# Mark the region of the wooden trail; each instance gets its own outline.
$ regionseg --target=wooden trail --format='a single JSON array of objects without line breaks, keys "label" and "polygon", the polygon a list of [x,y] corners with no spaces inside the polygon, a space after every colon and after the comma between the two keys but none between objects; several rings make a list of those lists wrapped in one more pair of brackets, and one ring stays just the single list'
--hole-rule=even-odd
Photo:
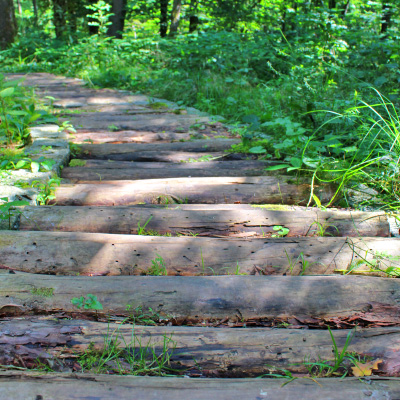
[{"label": "wooden trail", "polygon": [[[255,155],[234,154],[231,147],[241,140],[217,119],[163,100],[107,89],[97,90],[86,88],[80,80],[33,73],[25,80],[41,97],[52,96],[59,115],[74,124],[78,132],[68,134],[74,161],[62,171],[63,182],[49,206],[27,207],[0,226],[0,364],[22,369],[0,372],[0,399],[32,398],[39,399],[55,398],[100,399],[200,399],[329,398],[380,399],[399,398],[400,355],[400,280],[388,278],[388,272],[395,276],[400,267],[400,240],[392,237],[385,213],[309,207],[313,193],[326,205],[336,193],[336,186],[310,182],[310,178],[283,174],[265,169],[282,161],[257,160]],[[284,374],[285,369],[297,379],[309,374],[307,362],[333,361],[332,343],[329,327],[340,352],[353,334],[338,374],[351,376],[354,363],[376,362],[376,368],[367,370],[373,376],[368,384],[350,377],[339,381],[336,377],[288,380],[251,378]],[[168,365],[178,375],[203,379],[118,376],[114,373],[134,374],[126,355],[140,354],[145,346],[144,358],[161,360],[168,355]],[[82,374],[82,356],[108,354],[111,345],[118,349],[112,359],[104,363],[99,359]],[[44,365],[59,374],[27,371]],[[94,295],[103,308],[92,309],[90,297]]]}]

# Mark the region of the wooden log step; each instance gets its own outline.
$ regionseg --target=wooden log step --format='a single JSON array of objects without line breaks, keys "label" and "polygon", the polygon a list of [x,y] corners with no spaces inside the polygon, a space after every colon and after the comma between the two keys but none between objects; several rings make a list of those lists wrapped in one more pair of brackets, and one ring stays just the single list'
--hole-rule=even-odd
[{"label": "wooden log step", "polygon": [[[84,128],[88,130],[101,130],[111,125],[116,130],[147,130],[156,132],[161,131],[186,131],[196,124],[203,124],[212,122],[212,117],[205,117],[197,115],[177,115],[172,113],[160,114],[146,114],[130,115],[119,112],[86,113],[69,115],[67,119],[77,128]],[[80,95],[75,97],[68,94],[64,95],[60,93],[56,96],[68,101],[73,100],[81,102],[85,101],[86,105],[107,104],[116,104],[128,101],[130,96],[126,96],[126,100],[122,97],[109,95],[89,97]]]},{"label": "wooden log step", "polygon": [[105,181],[116,180],[129,180],[152,179],[160,179],[190,177],[236,177],[240,171],[241,176],[259,176],[271,174],[271,172],[265,170],[265,168],[259,169],[244,168],[240,169],[238,167],[233,169],[224,168],[218,169],[211,165],[211,168],[196,168],[190,169],[167,167],[160,168],[138,169],[116,169],[98,168],[74,167],[63,168],[61,177],[72,183],[90,183],[105,180]]},{"label": "wooden log step", "polygon": [[370,270],[370,263],[378,263],[382,268],[399,267],[400,248],[399,239],[367,238],[339,238],[327,237],[254,239],[250,240],[189,237],[168,237],[121,235],[94,233],[68,232],[0,231],[0,258],[2,267],[38,274],[77,275],[142,275],[151,273],[153,262],[157,257],[162,257],[168,275],[224,275],[238,273],[242,274],[289,275],[305,274],[310,275],[331,274],[338,270],[345,270],[359,261],[358,269]]},{"label": "wooden log step", "polygon": [[45,399],[70,400],[73,392],[74,399],[81,400],[93,399],[100,400],[131,400],[132,398],[144,400],[175,400],[181,398],[195,400],[214,399],[212,400],[275,399],[296,400],[300,399],[315,400],[327,399],[334,400],[351,399],[355,400],[382,399],[397,399],[400,395],[400,380],[396,378],[389,378],[372,377],[368,384],[356,378],[322,378],[317,380],[305,379],[297,379],[289,384],[283,385],[287,381],[280,379],[259,379],[255,378],[241,379],[184,379],[180,377],[149,377],[106,375],[45,373],[38,372],[0,371],[0,400]]},{"label": "wooden log step", "polygon": [[[71,135],[69,139],[71,142],[80,144],[89,142],[94,144],[107,143],[131,143],[135,142],[140,143],[167,142],[174,142],[183,140],[187,141],[192,139],[193,133],[187,132],[169,132],[131,131],[133,130],[125,131],[88,131],[82,129]],[[227,137],[233,136],[226,131],[219,132],[213,130],[210,132],[204,132],[204,138],[218,136],[222,134]]]},{"label": "wooden log step", "polygon": [[126,161],[130,161],[129,154],[137,152],[167,151],[170,152],[187,152],[200,153],[207,152],[211,153],[215,152],[219,152],[230,149],[232,145],[240,143],[240,139],[200,139],[198,140],[184,142],[162,143],[127,143],[123,145],[117,144],[110,144],[106,143],[102,144],[82,144],[81,146],[83,158],[101,159],[113,159],[113,156],[123,157],[126,154]]},{"label": "wooden log step", "polygon": [[[143,204],[200,203],[210,204],[227,203],[236,204],[240,203],[257,204],[289,204],[306,205],[310,196],[310,185],[306,183],[296,184],[291,177],[283,176],[276,177],[266,176],[264,177],[240,177],[184,178],[158,179],[134,181],[102,181],[95,184],[79,184],[63,185],[55,190],[56,199],[50,204],[67,205],[77,205],[81,206],[88,205],[109,206]],[[334,187],[328,186],[320,186],[314,185],[314,192],[323,204],[331,200],[335,193]]]},{"label": "wooden log step", "polygon": [[[281,226],[289,229],[287,237],[307,236],[390,237],[389,224],[386,217],[383,213],[353,212],[342,211],[296,210],[275,210],[273,206],[255,207],[243,204],[225,205],[196,205],[182,204],[167,208],[158,206],[120,206],[116,207],[66,206],[25,207],[22,215],[16,215],[12,225],[18,230],[83,232],[125,234],[136,234],[145,226],[143,234],[152,235],[170,235],[228,237],[269,237],[277,233],[273,226]],[[8,221],[4,222],[4,228],[8,227]]]},{"label": "wooden log step", "polygon": [[[71,313],[78,311],[70,300],[89,294],[95,295],[104,308],[100,314],[108,315],[131,316],[132,310],[138,307],[146,311],[150,310],[167,319],[201,323],[205,320],[212,321],[238,321],[245,322],[251,319],[267,321],[286,321],[295,318],[315,325],[327,320],[339,325],[347,323],[354,323],[389,325],[400,325],[400,306],[399,301],[400,281],[395,279],[348,276],[287,276],[283,277],[271,276],[223,276],[201,277],[135,276],[94,277],[80,276],[53,276],[29,274],[18,272],[11,274],[3,273],[0,282],[0,317],[62,312]],[[93,314],[93,310],[79,309],[80,313]]]},{"label": "wooden log step", "polygon": [[[125,170],[130,169],[135,170],[140,169],[144,170],[151,169],[163,169],[167,168],[188,170],[216,168],[219,169],[236,169],[241,171],[243,169],[257,169],[261,170],[277,163],[272,161],[256,160],[250,160],[240,159],[232,160],[227,157],[223,157],[223,158],[211,161],[191,162],[148,162],[122,161],[87,159],[79,159],[74,163],[82,164],[85,168],[92,169],[103,169],[116,170],[121,169]],[[197,154],[192,154],[193,158],[197,158]]]},{"label": "wooden log step", "polygon": [[[308,372],[304,361],[315,362],[321,360],[333,360],[332,340],[327,330],[280,329],[272,328],[217,328],[174,326],[146,326],[88,321],[89,320],[62,320],[43,318],[28,317],[24,319],[3,320],[0,329],[0,365],[35,365],[39,361],[46,364],[53,360],[53,364],[63,369],[69,365],[67,360],[83,354],[89,349],[102,351],[107,343],[117,342],[120,349],[139,349],[148,346],[153,349],[157,355],[162,354],[164,345],[170,357],[170,367],[182,374],[199,373],[206,377],[247,377],[264,375],[273,370],[288,370],[295,374],[304,374]],[[357,329],[348,348],[349,352],[355,353],[359,356],[382,361],[374,372],[380,375],[400,376],[400,356],[398,350],[400,343],[400,327],[395,327]],[[336,346],[343,349],[350,330],[333,330]],[[61,361],[61,365],[54,362],[57,358]]]},{"label": "wooden log step", "polygon": [[103,131],[83,131],[85,132],[79,131],[74,133],[69,140],[71,142],[80,144],[91,141],[93,144],[108,143],[131,143],[135,142],[140,143],[164,142],[169,142],[182,140],[190,140],[191,137],[189,133],[158,132],[140,131],[119,131],[115,132]]}]

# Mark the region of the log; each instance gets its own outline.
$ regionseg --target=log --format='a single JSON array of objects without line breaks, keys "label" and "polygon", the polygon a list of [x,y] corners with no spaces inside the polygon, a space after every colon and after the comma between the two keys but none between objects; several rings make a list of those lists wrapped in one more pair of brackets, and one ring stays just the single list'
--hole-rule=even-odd
[{"label": "log", "polygon": [[[382,268],[399,267],[398,259],[400,252],[399,239],[361,238],[363,239],[317,237],[305,238],[285,238],[255,239],[244,241],[240,239],[218,239],[212,238],[139,236],[73,232],[60,232],[0,231],[0,258],[3,268],[39,274],[104,276],[109,275],[144,275],[150,273],[153,260],[162,256],[168,275],[221,275],[234,274],[297,275],[301,274],[312,275],[332,274],[337,269],[346,270],[351,263],[365,259],[372,263],[379,259]],[[371,269],[366,263],[357,266],[365,270]],[[391,257],[377,257],[379,253],[387,254]]]},{"label": "log", "polygon": [[[129,169],[135,170],[160,169],[170,168],[175,169],[191,170],[215,168],[220,169],[233,169],[235,168],[239,170],[246,169],[257,169],[261,170],[277,163],[278,162],[259,160],[248,160],[242,159],[234,160],[230,160],[228,156],[233,156],[233,154],[229,154],[219,159],[212,161],[190,162],[177,162],[173,163],[159,162],[143,162],[127,161],[99,160],[92,159],[79,160],[87,169],[103,169],[116,170],[120,169],[124,170]],[[197,158],[197,154],[192,154],[194,160]],[[240,155],[239,153],[234,156]]]},{"label": "log", "polygon": [[325,399],[334,400],[351,399],[355,400],[378,399],[397,399],[400,395],[399,379],[373,377],[367,384],[358,379],[348,378],[323,378],[317,380],[299,379],[282,386],[287,381],[280,379],[223,379],[185,379],[173,377],[139,377],[110,375],[72,374],[60,374],[36,372],[2,371],[0,375],[0,400],[45,399],[70,400],[73,392],[74,399],[81,400],[93,399],[100,400],[131,400],[132,398],[144,400],[175,400],[181,398],[195,400],[214,399],[212,400],[275,399],[296,400],[302,398],[310,400],[318,400]]},{"label": "log", "polygon": [[[149,114],[129,115],[125,113],[117,112],[107,112],[95,113],[91,112],[85,113],[69,115],[67,119],[75,126],[79,127],[83,127],[88,130],[102,130],[108,126],[116,127],[116,130],[143,130],[156,132],[163,131],[188,131],[193,125],[212,123],[212,117],[205,117],[197,115],[177,115],[169,113],[161,114]],[[97,93],[92,97],[82,94],[73,95],[69,93],[57,93],[55,97],[70,101],[78,101],[87,105],[114,104],[120,104],[129,101],[131,96],[127,96],[123,97],[106,93],[101,97]],[[62,117],[61,121],[66,119]]]},{"label": "log", "polygon": [[[190,374],[190,371],[202,371],[202,376],[217,377],[245,377],[259,376],[273,370],[288,369],[294,374],[308,373],[303,361],[316,362],[323,360],[332,360],[332,341],[328,330],[312,330],[261,328],[218,328],[173,326],[146,326],[98,322],[83,320],[63,320],[28,317],[26,320],[16,319],[3,321],[0,327],[0,365],[36,365],[38,360],[49,365],[48,360],[54,360],[52,364],[62,369],[68,366],[67,360],[83,354],[90,348],[94,350],[103,351],[106,343],[116,341],[121,349],[139,349],[148,346],[154,349],[157,355],[162,354],[165,343],[170,357],[170,366],[181,373]],[[376,373],[389,376],[400,376],[400,327],[395,327],[358,329],[355,333],[347,350],[359,356],[382,360]],[[336,344],[340,349],[344,348],[349,330],[335,330],[333,334]],[[61,360],[61,365],[55,362]]]},{"label": "log", "polygon": [[131,153],[140,152],[157,152],[161,151],[176,152],[185,152],[202,153],[207,152],[211,153],[215,152],[219,152],[230,149],[232,145],[240,143],[240,139],[204,139],[198,140],[184,142],[162,143],[125,143],[124,145],[114,144],[81,144],[82,153],[81,157],[85,158],[106,160],[109,159],[113,159],[113,156],[119,156],[121,160],[126,155],[126,161],[130,161],[130,157]]},{"label": "log", "polygon": [[95,144],[106,143],[130,143],[134,142],[143,143],[149,143],[162,141],[167,142],[183,140],[190,140],[191,137],[189,133],[160,132],[156,133],[147,131],[119,131],[115,132],[99,131],[101,132],[91,131],[87,132],[77,131],[69,140],[73,143],[77,143],[81,144],[86,142],[91,141]]},{"label": "log", "polygon": [[236,177],[239,173],[243,176],[259,176],[272,174],[264,169],[253,169],[247,168],[241,169],[237,168],[233,169],[221,168],[222,169],[214,168],[194,169],[172,168],[171,167],[158,169],[154,168],[146,170],[144,169],[116,169],[76,167],[67,167],[62,170],[61,177],[71,183],[93,183],[101,181],[122,180],[163,179],[189,177]]},{"label": "log", "polygon": [[[282,176],[276,177],[267,176],[263,177],[239,177],[185,178],[157,179],[134,181],[102,181],[95,184],[79,184],[63,185],[55,190],[56,199],[49,204],[85,206],[84,205],[110,206],[144,204],[199,203],[211,204],[224,203],[235,204],[239,203],[258,204],[289,204],[306,205],[310,196],[310,185],[306,183],[294,184],[290,177]],[[314,194],[325,204],[333,198],[335,191],[332,186],[320,186],[314,185]]]},{"label": "log", "polygon": [[[283,277],[271,276],[218,276],[206,277],[130,276],[98,277],[76,276],[53,276],[29,274],[17,272],[12,274],[3,273],[0,282],[0,317],[60,312],[71,313],[78,311],[72,303],[71,299],[92,294],[103,304],[103,311],[98,314],[127,316],[131,315],[131,310],[140,307],[169,319],[198,321],[227,320],[246,322],[250,319],[273,321],[297,318],[304,321],[310,318],[315,323],[319,320],[332,320],[338,325],[360,321],[364,323],[378,323],[382,325],[400,325],[400,306],[399,302],[400,282],[396,279],[377,278],[353,276],[287,276]],[[93,314],[92,310],[80,309],[80,313]]]},{"label": "log", "polygon": [[273,230],[273,226],[282,226],[290,229],[286,237],[309,236],[318,236],[318,221],[322,229],[326,228],[324,236],[371,237],[381,236],[390,237],[389,224],[385,215],[381,213],[334,211],[320,211],[314,208],[308,211],[291,209],[274,210],[274,206],[253,207],[245,204],[223,205],[206,205],[202,208],[197,205],[182,204],[166,208],[158,206],[120,206],[116,207],[62,206],[25,207],[23,213],[15,216],[15,221],[11,224],[20,230],[82,232],[122,234],[138,234],[138,228],[146,225],[145,233],[155,235],[163,235],[167,234],[192,236],[233,237],[269,237],[277,232]]}]

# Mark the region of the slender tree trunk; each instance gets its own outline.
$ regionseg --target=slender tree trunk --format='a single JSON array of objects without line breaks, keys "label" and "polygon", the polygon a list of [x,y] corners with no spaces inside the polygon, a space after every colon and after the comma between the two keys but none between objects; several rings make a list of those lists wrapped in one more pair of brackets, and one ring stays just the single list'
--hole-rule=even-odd
[{"label": "slender tree trunk", "polygon": [[112,23],[109,28],[107,34],[108,36],[112,36],[122,40],[122,35],[124,30],[124,26],[126,13],[127,0],[113,0],[112,5],[111,13],[115,14],[109,19]]},{"label": "slender tree trunk", "polygon": [[180,21],[180,17],[182,4],[182,0],[174,0],[171,15],[171,21],[169,35],[172,36],[176,34],[177,33]]},{"label": "slender tree trunk", "polygon": [[62,39],[65,34],[66,26],[66,18],[67,0],[53,0],[53,22],[55,29],[56,38],[58,39]]},{"label": "slender tree trunk", "polygon": [[68,21],[68,30],[70,34],[74,37],[76,33],[77,29],[77,14],[79,6],[79,0],[66,0],[67,11]]},{"label": "slender tree trunk", "polygon": [[34,23],[35,27],[38,27],[38,11],[37,0],[32,0],[33,9],[34,17]]},{"label": "slender tree trunk", "polygon": [[329,0],[329,9],[335,9],[336,7],[336,0]]},{"label": "slender tree trunk", "polygon": [[384,1],[382,4],[382,16],[381,33],[386,33],[388,29],[390,26],[391,18],[392,14],[390,6],[388,3],[389,2]]},{"label": "slender tree trunk", "polygon": [[160,36],[162,37],[166,37],[168,29],[168,8],[169,0],[159,0],[160,10]]},{"label": "slender tree trunk", "polygon": [[191,33],[195,31],[196,30],[199,23],[199,19],[197,15],[197,10],[198,0],[191,0],[189,8],[189,33]]},{"label": "slender tree trunk", "polygon": [[21,1],[19,0],[17,0],[18,13],[21,18],[22,16],[22,8]]},{"label": "slender tree trunk", "polygon": [[14,40],[17,33],[17,25],[15,17],[15,12],[14,7],[13,0],[0,0],[0,49],[5,49],[9,44],[13,43]]},{"label": "slender tree trunk", "polygon": [[350,0],[347,0],[346,6],[345,7],[342,11],[342,17],[345,17],[347,14],[350,7]]}]

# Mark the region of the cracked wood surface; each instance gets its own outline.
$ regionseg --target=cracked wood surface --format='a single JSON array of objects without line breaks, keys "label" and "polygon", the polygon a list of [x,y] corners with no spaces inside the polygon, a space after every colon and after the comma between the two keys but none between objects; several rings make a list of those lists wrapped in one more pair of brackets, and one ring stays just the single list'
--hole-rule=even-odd
[{"label": "cracked wood surface", "polygon": [[75,400],[95,399],[100,400],[130,399],[134,398],[146,400],[175,400],[179,398],[195,400],[213,399],[218,400],[250,400],[275,399],[296,400],[300,398],[311,400],[329,399],[334,400],[350,399],[354,400],[381,399],[395,399],[400,397],[400,387],[398,378],[393,379],[374,377],[366,383],[354,378],[333,378],[317,379],[317,382],[309,379],[298,379],[282,387],[282,380],[260,379],[190,379],[163,377],[141,377],[106,375],[76,374],[44,374],[40,372],[0,372],[0,400],[6,400],[33,399],[70,400],[72,392]]},{"label": "cracked wood surface", "polygon": [[[292,178],[283,176],[279,178],[266,176],[264,177],[236,177],[228,178],[224,177],[204,178],[186,178],[154,179],[135,181],[102,181],[95,184],[65,184],[55,190],[56,199],[51,204],[83,206],[87,205],[110,206],[142,204],[198,203],[209,204],[227,203],[272,204],[288,204],[307,205],[311,189],[308,183],[298,184],[290,183]],[[314,192],[322,202],[330,201],[336,191],[330,186],[314,186]]]},{"label": "cracked wood surface", "polygon": [[[152,309],[162,315],[177,318],[202,319],[229,319],[233,320],[290,318],[294,317],[333,318],[345,320],[356,319],[360,316],[365,320],[382,322],[385,313],[385,323],[391,325],[400,324],[400,282],[395,279],[380,280],[378,286],[376,278],[351,276],[310,276],[306,278],[293,276],[214,276],[210,277],[122,276],[104,277],[35,275],[18,272],[12,274],[4,273],[0,282],[0,316],[52,313],[63,311],[69,313],[77,310],[71,303],[71,299],[87,293],[95,295],[104,307],[102,314],[127,316],[131,315],[126,305],[133,307],[142,306],[144,310]],[[52,294],[47,296],[40,295],[41,292]],[[94,313],[90,310],[83,310],[84,313]]]},{"label": "cracked wood surface", "polygon": [[284,210],[273,210],[274,206],[255,207],[243,204],[225,205],[196,205],[180,204],[166,208],[162,206],[121,206],[117,207],[61,206],[24,207],[23,217],[17,216],[16,229],[30,231],[59,231],[125,234],[137,234],[139,229],[146,225],[145,231],[154,235],[163,235],[169,233],[175,235],[186,235],[244,237],[269,237],[277,232],[273,230],[273,226],[283,226],[289,229],[287,237],[308,236],[318,236],[318,222],[324,230],[324,236],[371,237],[377,236],[388,237],[390,232],[386,216],[381,213],[334,211],[322,211],[315,209],[305,211],[288,207]]},{"label": "cracked wood surface", "polygon": [[[321,237],[276,239],[272,238],[243,240],[236,239],[188,237],[165,237],[73,232],[0,231],[0,256],[2,268],[40,274],[75,275],[142,275],[148,273],[154,259],[160,255],[163,259],[169,275],[222,275],[233,274],[237,271],[244,274],[291,275],[304,274],[308,275],[331,274],[337,269],[345,270],[354,262],[364,259],[371,263],[378,258],[374,255],[378,252],[392,255],[390,259],[382,259],[382,267],[397,266],[400,250],[398,239],[368,238],[337,238]],[[303,271],[304,262],[308,263]]]},{"label": "cracked wood surface", "polygon": [[[261,328],[218,328],[171,326],[146,326],[98,322],[83,320],[29,318],[5,320],[0,327],[0,365],[35,365],[38,359],[45,363],[49,360],[72,360],[89,349],[104,350],[104,340],[110,341],[117,340],[122,349],[151,346],[158,355],[162,353],[165,337],[172,339],[167,345],[172,369],[178,369],[182,374],[192,370],[200,370],[204,376],[225,377],[257,376],[268,373],[271,369],[288,369],[293,373],[300,374],[308,372],[303,360],[315,362],[321,359],[328,360],[332,359],[332,341],[327,330],[312,330]],[[400,328],[395,327],[382,328],[358,329],[353,336],[349,350],[356,353],[360,356],[383,360],[377,371],[380,375],[400,376]],[[334,330],[333,334],[338,348],[344,347],[349,330]],[[58,369],[68,370],[70,364],[62,363]]]}]

